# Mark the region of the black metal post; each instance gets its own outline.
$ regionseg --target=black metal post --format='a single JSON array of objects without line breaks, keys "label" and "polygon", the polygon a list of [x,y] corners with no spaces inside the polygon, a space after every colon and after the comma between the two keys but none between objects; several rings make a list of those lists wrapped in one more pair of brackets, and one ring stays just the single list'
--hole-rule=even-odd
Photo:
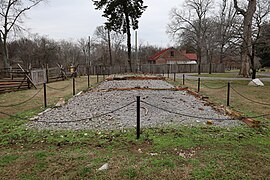
[{"label": "black metal post", "polygon": [[170,71],[168,70],[167,74],[168,72],[168,79],[170,76]]},{"label": "black metal post", "polygon": [[163,69],[162,74],[163,72],[163,76],[164,78],[164,74],[165,74]]},{"label": "black metal post", "polygon": [[44,93],[44,106],[46,109],[47,105],[47,101],[46,90],[46,82],[43,83]]},{"label": "black metal post", "polygon": [[137,134],[137,139],[141,138],[140,137],[140,96],[137,96],[137,132],[136,130]]},{"label": "black metal post", "polygon": [[90,86],[90,76],[88,72],[88,89]]},{"label": "black metal post", "polygon": [[183,74],[183,80],[182,78],[183,82],[183,85],[185,85],[185,74]]},{"label": "black metal post", "polygon": [[227,96],[227,106],[230,106],[230,82],[228,82]]},{"label": "black metal post", "polygon": [[174,71],[174,83],[176,80],[176,73]]},{"label": "black metal post", "polygon": [[75,78],[73,76],[73,96],[74,96],[76,92],[75,91]]},{"label": "black metal post", "polygon": [[201,82],[200,84],[201,80],[202,79],[198,78],[198,94],[200,91],[200,86]]}]

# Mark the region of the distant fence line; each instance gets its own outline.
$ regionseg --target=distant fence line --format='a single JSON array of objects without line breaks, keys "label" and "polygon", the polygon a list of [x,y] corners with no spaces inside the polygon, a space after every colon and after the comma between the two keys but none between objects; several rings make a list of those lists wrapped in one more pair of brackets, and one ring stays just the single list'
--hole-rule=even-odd
[{"label": "distant fence line", "polygon": [[[198,65],[196,64],[172,64],[170,65],[166,64],[162,65],[148,64],[143,64],[145,65],[136,66],[132,66],[133,73],[134,72],[151,73],[155,74],[170,73],[197,73],[198,71]],[[79,66],[79,68],[78,72],[82,75],[91,74],[91,75],[100,74],[116,74],[125,73],[129,72],[129,68],[126,66],[93,66],[89,68],[86,66]],[[225,72],[225,68],[223,64],[212,64],[211,67],[211,72],[214,73],[223,73]],[[208,73],[210,68],[209,64],[201,64],[201,73]]]},{"label": "distant fence line", "polygon": [[[165,73],[198,73],[198,64],[166,64],[162,65],[148,64],[144,64],[139,66],[132,66],[132,72],[139,73],[137,72],[144,73],[162,74]],[[39,85],[45,82],[51,82],[63,80],[73,75],[69,70],[65,69],[65,70],[58,67],[54,67],[56,68],[52,68],[34,69],[29,71],[29,75],[32,81],[35,85]],[[75,72],[76,75],[86,75],[90,74],[91,75],[116,74],[120,74],[130,72],[128,66],[93,66],[89,67],[86,65],[80,65]],[[18,76],[23,73],[21,70],[13,69],[12,72],[8,71],[0,71],[0,79],[3,78]],[[225,67],[221,64],[211,64],[211,73],[221,73],[225,72]],[[201,73],[208,73],[210,68],[209,64],[201,64]]]}]

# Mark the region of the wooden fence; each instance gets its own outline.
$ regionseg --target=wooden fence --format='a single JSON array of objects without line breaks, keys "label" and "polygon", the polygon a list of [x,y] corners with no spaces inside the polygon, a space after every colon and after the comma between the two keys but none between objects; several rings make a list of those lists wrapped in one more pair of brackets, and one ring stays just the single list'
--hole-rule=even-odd
[{"label": "wooden fence", "polygon": [[[166,65],[168,64],[163,65],[147,64],[143,64],[145,65],[137,66],[132,66],[133,72],[152,73],[157,74],[168,73],[197,73],[198,71],[198,65],[196,64],[178,64]],[[87,75],[88,73],[93,75],[96,74],[117,74],[130,72],[127,66],[109,66],[111,67],[105,66],[93,66],[89,68],[86,66],[80,66],[78,69],[78,73],[81,75]],[[225,71],[224,65],[220,64],[212,64],[211,67],[211,72],[214,73],[224,73]],[[201,67],[201,73],[208,73],[210,69],[210,65],[208,64],[202,64]]]},{"label": "wooden fence", "polygon": [[10,92],[20,90],[26,89],[30,89],[31,87],[31,81],[28,75],[29,75],[29,72],[25,71],[22,69],[1,69],[0,72],[0,93]]}]

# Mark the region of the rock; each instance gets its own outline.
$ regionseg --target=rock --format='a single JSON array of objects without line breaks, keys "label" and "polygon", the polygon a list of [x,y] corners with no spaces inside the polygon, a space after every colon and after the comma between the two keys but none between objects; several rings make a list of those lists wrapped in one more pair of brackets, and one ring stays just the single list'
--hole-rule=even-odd
[{"label": "rock", "polygon": [[264,86],[264,84],[259,80],[261,79],[254,79],[247,85],[252,86]]},{"label": "rock", "polygon": [[84,92],[81,91],[74,96],[78,96],[82,94]]},{"label": "rock", "polygon": [[157,153],[149,153],[149,155],[153,156],[157,156],[159,154]]},{"label": "rock", "polygon": [[60,98],[58,102],[57,102],[55,106],[58,107],[60,107],[64,105],[65,104],[65,100],[62,98]]},{"label": "rock", "polygon": [[108,168],[108,163],[106,163],[97,170],[100,171],[107,170]]},{"label": "rock", "polygon": [[207,123],[208,125],[212,125],[213,123],[213,121],[212,120],[208,120]]},{"label": "rock", "polygon": [[140,153],[143,153],[141,149],[138,149],[139,154]]}]

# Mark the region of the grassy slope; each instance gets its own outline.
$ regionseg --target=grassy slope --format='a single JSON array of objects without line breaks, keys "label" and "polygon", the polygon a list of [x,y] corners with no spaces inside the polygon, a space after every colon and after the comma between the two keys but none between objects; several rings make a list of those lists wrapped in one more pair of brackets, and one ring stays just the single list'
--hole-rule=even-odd
[{"label": "grassy slope", "polygon": [[[218,128],[210,126],[192,127],[180,126],[182,127],[171,127],[143,129],[141,140],[136,140],[135,130],[131,129],[122,131],[99,132],[85,131],[43,131],[39,132],[25,129],[25,121],[14,118],[2,118],[0,121],[0,177],[7,179],[119,179],[195,179],[264,179],[270,176],[270,155],[269,151],[270,147],[270,134],[268,125],[257,129],[251,129],[245,126],[234,128]],[[18,114],[23,117],[29,117],[41,110],[40,109],[23,111]],[[96,170],[106,162],[109,162],[109,170],[101,172]],[[217,98],[213,101],[222,102],[222,98]],[[219,84],[208,84],[214,86],[219,86]]]}]

